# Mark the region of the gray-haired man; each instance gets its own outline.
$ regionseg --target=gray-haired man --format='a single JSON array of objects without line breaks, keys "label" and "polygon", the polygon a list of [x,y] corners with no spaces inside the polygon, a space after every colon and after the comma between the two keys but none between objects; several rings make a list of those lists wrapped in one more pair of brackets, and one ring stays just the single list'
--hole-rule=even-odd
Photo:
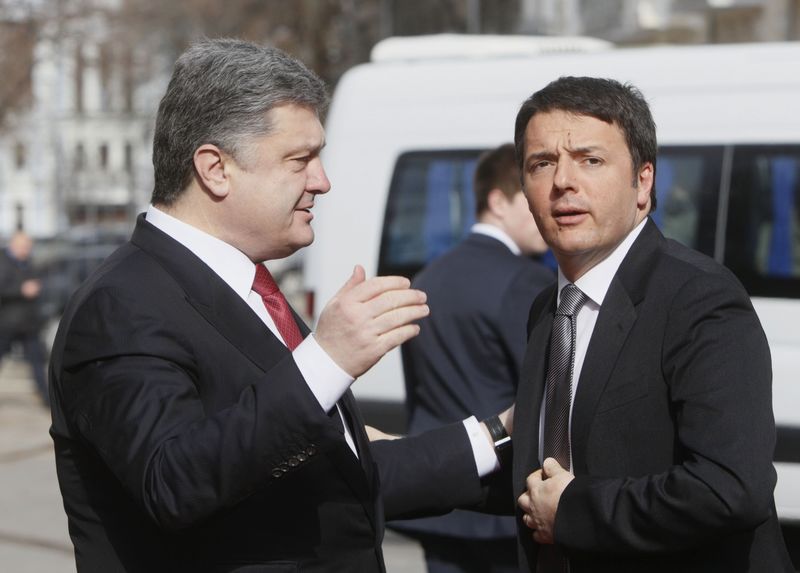
[{"label": "gray-haired man", "polygon": [[154,144],[155,187],[150,208],[139,220],[130,242],[109,258],[74,296],[60,325],[51,362],[53,425],[58,474],[80,571],[382,571],[381,545],[384,516],[440,511],[479,499],[479,474],[490,471],[495,461],[488,434],[474,419],[413,440],[380,440],[372,447],[348,387],[386,352],[419,332],[414,322],[428,313],[424,295],[399,276],[366,279],[360,266],[324,310],[313,336],[292,312],[261,262],[289,255],[314,240],[310,224],[315,198],[331,189],[318,155],[325,142],[320,116],[328,100],[323,83],[300,63],[280,51],[233,40],[199,42],[180,57],[159,109]]}]

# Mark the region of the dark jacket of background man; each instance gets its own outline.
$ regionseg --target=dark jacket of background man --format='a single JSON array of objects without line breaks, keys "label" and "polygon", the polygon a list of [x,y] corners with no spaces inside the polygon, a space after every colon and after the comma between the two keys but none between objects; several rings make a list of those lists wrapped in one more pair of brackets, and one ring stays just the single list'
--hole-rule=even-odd
[{"label": "dark jacket of background man", "polygon": [[[427,293],[432,313],[420,322],[421,334],[402,346],[410,434],[416,434],[451,423],[472,415],[482,419],[514,403],[526,342],[527,310],[541,290],[555,280],[554,272],[536,259],[547,250],[521,190],[519,173],[513,144],[506,144],[485,153],[479,158],[474,179],[478,223],[463,241],[424,268],[413,280],[413,286]],[[446,563],[447,571],[510,571],[516,569],[516,525],[510,516],[493,516],[457,510],[448,515],[392,524],[399,530],[413,533],[422,543],[430,571],[434,573]]]},{"label": "dark jacket of background man", "polygon": [[0,357],[8,353],[16,342],[20,345],[26,360],[30,365],[36,389],[44,402],[48,402],[48,395],[45,370],[46,350],[41,338],[44,321],[40,306],[41,302],[40,298],[42,286],[38,274],[31,261],[33,241],[29,235],[22,231],[17,231],[10,239],[7,247],[0,252]]}]

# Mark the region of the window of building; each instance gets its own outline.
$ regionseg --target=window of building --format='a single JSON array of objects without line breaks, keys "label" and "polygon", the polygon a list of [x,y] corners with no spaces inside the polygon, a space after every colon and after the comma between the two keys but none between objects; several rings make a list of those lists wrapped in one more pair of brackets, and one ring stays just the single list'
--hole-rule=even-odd
[{"label": "window of building", "polygon": [[124,166],[126,173],[132,173],[134,160],[133,155],[133,146],[130,142],[126,142],[124,148]]},{"label": "window of building", "polygon": [[75,110],[78,114],[84,111],[84,83],[85,61],[82,44],[77,44],[75,51],[74,87],[75,93]]},{"label": "window of building", "polygon": [[14,146],[14,164],[16,169],[21,170],[26,167],[27,159],[27,150],[25,144],[21,142],[16,142]]},{"label": "window of building", "polygon": [[101,170],[107,170],[109,163],[109,148],[107,143],[101,143],[98,149],[98,154],[99,166]]},{"label": "window of building", "polygon": [[78,172],[83,171],[86,167],[86,154],[85,149],[83,144],[78,142],[75,147],[73,164],[74,170]]}]

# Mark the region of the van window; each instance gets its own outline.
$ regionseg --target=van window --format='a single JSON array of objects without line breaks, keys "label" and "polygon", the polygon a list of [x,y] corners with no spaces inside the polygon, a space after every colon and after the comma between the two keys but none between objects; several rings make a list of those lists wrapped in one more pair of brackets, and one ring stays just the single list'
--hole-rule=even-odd
[{"label": "van window", "polygon": [[[724,243],[715,246],[720,196],[728,192],[722,172],[724,146],[664,146],[659,149],[656,179],[657,209],[651,216],[664,234],[712,257],[716,256],[738,276],[752,296],[800,298],[800,146],[754,146],[727,148],[732,153],[729,196]],[[477,158],[483,150],[457,150],[453,151],[417,151],[402,154],[396,163],[386,208],[378,269],[378,274],[400,274],[411,277],[430,261],[457,243],[468,231],[475,219],[472,177]]]},{"label": "van window", "polygon": [[738,276],[752,296],[800,298],[800,177],[800,146],[739,146],[734,149],[729,210],[724,263]]},{"label": "van window", "polygon": [[719,192],[721,183],[721,167],[723,150],[721,146],[665,147],[659,149],[657,160],[656,183],[657,209],[652,214],[652,218],[666,236],[713,257],[714,251]]},{"label": "van window", "polygon": [[[472,150],[422,151],[407,152],[399,157],[395,166],[388,197],[381,242],[378,274],[399,274],[411,277],[430,261],[453,246],[466,235],[475,220],[472,180],[477,159],[484,149]],[[723,147],[697,146],[663,147],[659,151],[656,186],[659,205],[652,217],[666,235],[713,257],[716,225],[717,203]],[[555,261],[549,256],[544,262],[555,267]]]},{"label": "van window", "polygon": [[472,181],[476,161],[482,150],[458,150],[454,151],[426,151],[405,153],[398,158],[393,175],[388,197],[381,242],[378,274],[399,274],[411,277],[424,265],[456,244],[469,230],[475,220],[475,206]]}]

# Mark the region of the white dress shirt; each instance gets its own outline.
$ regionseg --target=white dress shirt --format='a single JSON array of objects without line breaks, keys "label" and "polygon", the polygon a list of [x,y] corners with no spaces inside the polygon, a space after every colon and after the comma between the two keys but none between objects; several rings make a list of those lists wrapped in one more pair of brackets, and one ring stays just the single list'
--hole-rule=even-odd
[{"label": "white dress shirt", "polygon": [[[234,247],[150,205],[146,213],[147,221],[183,245],[198,257],[238,295],[244,300],[278,339],[285,343],[272,318],[264,306],[261,296],[252,289],[256,268],[252,261],[243,253]],[[355,380],[341,369],[319,345],[312,335],[306,337],[292,352],[293,358],[306,383],[324,411],[328,412],[335,406],[342,420],[346,440],[354,454],[358,456],[357,449],[349,429],[336,403]],[[485,437],[476,419],[472,417],[464,421],[480,476],[484,476],[498,467],[497,459],[491,446]]]},{"label": "white dress shirt", "polygon": [[519,247],[507,233],[494,225],[487,223],[475,223],[470,230],[473,233],[489,236],[496,239],[506,245],[513,254],[517,255],[521,255],[521,250]]},{"label": "white dress shirt", "polygon": [[[569,424],[570,443],[571,441],[572,410],[582,368],[600,309],[612,281],[625,257],[646,223],[647,217],[638,226],[634,228],[609,256],[588,271],[574,283],[588,298],[586,302],[579,311],[576,318],[576,333],[574,355],[573,377],[571,383],[571,398]],[[545,400],[542,400],[539,424],[539,458],[542,463],[545,408]],[[564,287],[569,283],[559,267],[558,274],[558,294],[557,305],[560,301],[560,294]]]}]

